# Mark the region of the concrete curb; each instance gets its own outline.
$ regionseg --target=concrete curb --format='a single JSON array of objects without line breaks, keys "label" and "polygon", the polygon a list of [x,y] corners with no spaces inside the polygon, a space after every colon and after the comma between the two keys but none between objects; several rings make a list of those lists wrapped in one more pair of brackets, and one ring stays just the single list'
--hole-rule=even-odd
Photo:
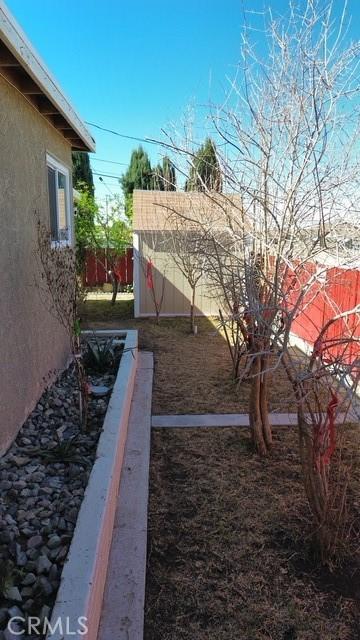
[{"label": "concrete curb", "polygon": [[98,640],[143,640],[146,566],[148,497],[149,491],[149,479],[153,364],[153,354],[140,352],[134,390],[129,420],[128,433],[121,476],[118,504],[115,519],[112,544],[110,554],[100,623],[98,635]]},{"label": "concrete curb", "polygon": [[[152,428],[193,428],[198,427],[203,428],[226,427],[249,427],[249,418],[248,414],[205,414],[201,415],[193,414],[187,415],[152,415]],[[272,426],[297,426],[297,414],[293,413],[269,413],[270,422]],[[346,419],[346,414],[339,414],[336,419],[336,424],[342,424]]]},{"label": "concrete curb", "polygon": [[[53,609],[50,623],[54,633],[49,632],[47,638],[54,640],[65,640],[76,637],[81,637],[87,640],[96,640],[99,622],[113,529],[119,484],[128,427],[128,421],[137,365],[138,353],[137,345],[138,341],[137,331],[117,331],[95,331],[96,335],[113,335],[125,337],[125,351],[121,359],[118,372],[104,421],[102,433],[99,440],[96,459],[92,469],[78,517],[67,560],[64,566],[57,598]],[[73,634],[79,627],[79,617],[85,618],[88,631],[86,635]],[[54,626],[59,619],[62,623],[62,628]],[[95,332],[83,332],[88,335]]]}]

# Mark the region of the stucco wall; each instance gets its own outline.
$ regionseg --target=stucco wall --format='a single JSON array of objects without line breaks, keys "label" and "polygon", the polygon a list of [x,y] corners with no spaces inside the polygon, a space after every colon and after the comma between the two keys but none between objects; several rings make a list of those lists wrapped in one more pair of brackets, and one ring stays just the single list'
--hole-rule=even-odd
[{"label": "stucco wall", "polygon": [[69,354],[68,343],[63,329],[49,313],[36,285],[38,270],[37,260],[34,254],[36,246],[35,210],[47,224],[49,214],[47,184],[46,153],[50,153],[71,169],[71,150],[69,145],[59,133],[10,85],[0,77],[0,280],[0,454],[4,452],[11,443],[20,427],[36,403],[44,387],[44,379],[55,370],[61,369],[65,364]]}]

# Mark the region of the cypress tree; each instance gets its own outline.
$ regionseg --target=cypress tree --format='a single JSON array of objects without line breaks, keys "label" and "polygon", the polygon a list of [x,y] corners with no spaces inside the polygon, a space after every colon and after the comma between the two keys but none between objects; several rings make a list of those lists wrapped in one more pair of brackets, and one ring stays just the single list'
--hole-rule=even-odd
[{"label": "cypress tree", "polygon": [[121,183],[125,197],[128,195],[133,193],[134,189],[142,189],[147,190],[152,188],[153,176],[150,161],[147,153],[140,145],[139,148],[134,150],[132,153],[129,166],[126,172],[121,179]]},{"label": "cypress tree", "polygon": [[89,153],[77,151],[72,153],[73,171],[73,185],[75,189],[83,190],[82,189],[85,183],[90,194],[94,195],[94,187],[93,176],[90,164]]},{"label": "cypress tree", "polygon": [[215,143],[208,137],[199,149],[194,158],[189,177],[185,184],[185,191],[201,191],[210,190],[220,192],[222,191],[222,179],[220,166],[217,157]]},{"label": "cypress tree", "polygon": [[175,167],[171,160],[170,160],[168,156],[164,156],[162,165],[163,185],[163,189],[167,191],[176,191],[176,180]]}]

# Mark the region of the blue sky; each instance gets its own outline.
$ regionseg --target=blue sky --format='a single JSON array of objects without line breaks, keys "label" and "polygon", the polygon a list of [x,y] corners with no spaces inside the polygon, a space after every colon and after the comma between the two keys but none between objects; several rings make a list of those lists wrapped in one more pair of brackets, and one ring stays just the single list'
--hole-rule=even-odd
[{"label": "blue sky", "polygon": [[[126,134],[141,137],[161,137],[161,128],[178,121],[189,103],[201,104],[221,99],[227,87],[226,76],[233,76],[240,51],[240,35],[243,22],[243,5],[257,11],[270,4],[274,10],[282,11],[287,5],[287,0],[185,0],[179,2],[166,0],[75,0],[62,0],[56,3],[45,0],[7,0],[8,6],[83,119]],[[89,127],[97,142],[97,151],[92,161],[93,171],[118,175],[124,172],[132,150],[137,143],[119,138]],[[105,187],[95,175],[98,198],[121,190],[116,180],[104,177]],[[354,18],[354,25],[359,24],[360,8],[358,0],[350,0],[349,6]],[[153,161],[157,160],[160,150],[150,145],[147,149]],[[100,162],[104,159],[125,164],[121,165]]]}]

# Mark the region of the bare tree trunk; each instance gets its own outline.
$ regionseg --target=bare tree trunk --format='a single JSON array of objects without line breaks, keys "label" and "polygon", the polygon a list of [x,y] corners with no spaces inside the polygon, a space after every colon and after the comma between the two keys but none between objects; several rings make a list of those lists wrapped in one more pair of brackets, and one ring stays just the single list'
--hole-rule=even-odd
[{"label": "bare tree trunk", "polygon": [[300,458],[305,491],[313,514],[318,525],[320,525],[324,516],[324,509],[326,501],[322,484],[320,480],[319,474],[315,468],[314,461],[312,426],[306,423],[302,407],[298,407],[299,446]]},{"label": "bare tree trunk", "polygon": [[264,370],[264,358],[259,355],[254,355],[250,371],[251,383],[251,387],[249,405],[249,418],[251,434],[257,452],[262,456],[266,456],[270,451],[272,443],[272,437],[271,428],[268,415],[267,388],[267,374]]},{"label": "bare tree trunk", "polygon": [[260,389],[260,406],[262,426],[263,435],[268,451],[269,451],[272,445],[272,433],[269,418],[268,395],[268,363],[269,357],[265,355],[261,357],[261,366]]},{"label": "bare tree trunk", "polygon": [[195,302],[196,288],[194,285],[192,288],[192,294],[190,308],[190,319],[191,331],[194,335],[195,331]]},{"label": "bare tree trunk", "polygon": [[249,416],[251,435],[256,449],[260,455],[265,456],[267,453],[267,447],[263,435],[260,402],[260,388],[261,384],[260,377],[261,365],[259,356],[255,356],[251,368],[251,387],[249,405]]},{"label": "bare tree trunk", "polygon": [[112,295],[111,304],[114,305],[116,301],[118,290],[119,285],[119,281],[117,276],[113,269],[112,271],[111,269],[110,274],[110,275],[112,283]]}]

